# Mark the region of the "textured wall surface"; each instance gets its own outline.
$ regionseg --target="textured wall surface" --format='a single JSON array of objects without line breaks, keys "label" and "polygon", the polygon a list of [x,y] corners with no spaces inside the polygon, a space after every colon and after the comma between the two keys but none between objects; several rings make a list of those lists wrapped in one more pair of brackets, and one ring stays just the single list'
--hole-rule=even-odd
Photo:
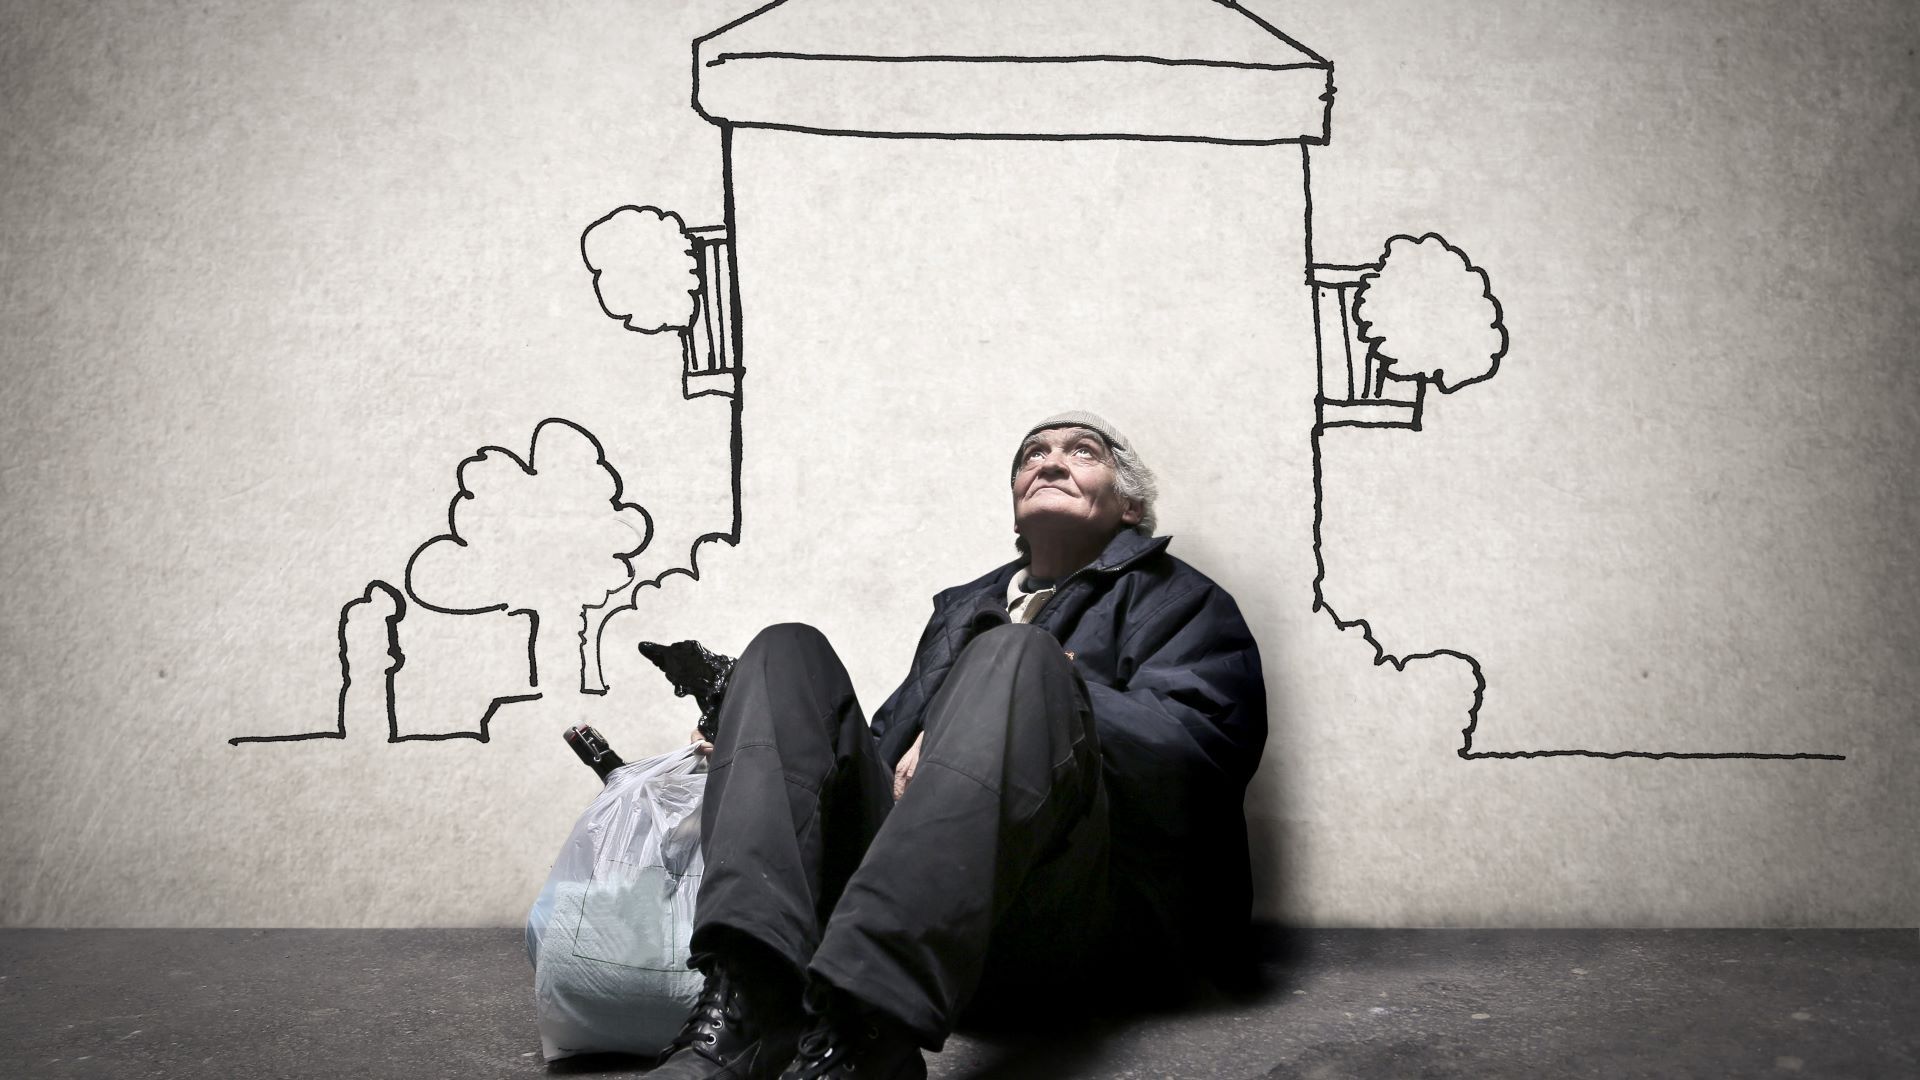
[{"label": "textured wall surface", "polygon": [[[603,697],[581,694],[565,614],[541,619],[538,699],[501,705],[486,741],[385,741],[376,579],[401,587],[411,553],[447,529],[461,461],[492,444],[526,459],[539,421],[563,416],[590,433],[653,528],[640,577],[685,564],[693,539],[731,523],[727,401],[681,398],[679,343],[605,319],[580,256],[580,231],[623,202],[666,206],[699,226],[722,219],[719,134],[689,109],[689,42],[751,4],[627,2],[546,4],[19,4],[0,7],[0,589],[0,922],[9,925],[492,925],[519,921],[594,781],[557,738],[566,724],[593,721],[631,758],[679,743],[694,718],[632,646],[693,635],[734,652],[766,621],[811,620],[839,643],[869,709],[899,679],[933,592],[1009,557],[1005,462],[1023,425],[1059,407],[1095,407],[1131,431],[1163,475],[1163,532],[1239,598],[1263,643],[1276,721],[1250,804],[1263,912],[1326,925],[1912,925],[1920,920],[1920,811],[1912,778],[1920,621],[1920,381],[1909,355],[1920,325],[1920,115],[1914,90],[1920,17],[1908,4],[1651,3],[1582,10],[1534,2],[1251,5],[1336,64],[1332,143],[1312,151],[1315,259],[1362,263],[1394,232],[1441,231],[1490,273],[1513,343],[1496,378],[1428,402],[1423,430],[1331,430],[1318,442],[1325,600],[1394,655],[1461,654],[1375,666],[1373,644],[1314,609],[1312,373],[1298,148],[934,145],[743,132],[735,156],[747,361],[741,544],[703,547],[700,580],[675,575],[606,624]],[[395,692],[404,724],[476,723],[491,699],[530,693],[516,616],[443,614],[409,602]],[[1817,752],[1846,760],[1461,759],[1469,719],[1475,751]],[[230,747],[227,738],[329,729],[341,696],[342,606],[361,597],[347,738]],[[507,534],[524,540],[562,519],[546,502],[521,508]],[[1179,3],[1139,1],[1142,19],[1176,19]]]}]

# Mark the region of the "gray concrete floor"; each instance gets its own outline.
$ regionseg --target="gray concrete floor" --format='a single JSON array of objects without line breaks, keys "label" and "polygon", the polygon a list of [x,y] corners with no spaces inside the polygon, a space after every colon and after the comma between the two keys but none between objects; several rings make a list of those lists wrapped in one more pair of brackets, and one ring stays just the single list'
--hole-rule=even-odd
[{"label": "gray concrete floor", "polygon": [[[1270,989],[1248,1001],[1076,1030],[1039,1046],[958,1036],[928,1062],[934,1077],[1297,1077],[1338,1078],[1920,1077],[1920,935],[1908,931],[1344,931],[1275,935]],[[519,930],[392,931],[0,930],[0,1077],[493,1077],[643,1073],[632,1060],[597,1060],[549,1068],[540,1062],[527,963]]]}]

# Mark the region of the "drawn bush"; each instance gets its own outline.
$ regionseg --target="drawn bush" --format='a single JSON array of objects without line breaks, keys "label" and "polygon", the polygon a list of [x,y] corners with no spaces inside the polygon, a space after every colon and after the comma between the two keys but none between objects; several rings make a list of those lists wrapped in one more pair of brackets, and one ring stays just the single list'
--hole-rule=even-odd
[{"label": "drawn bush", "polygon": [[[565,419],[547,419],[536,427],[527,462],[501,447],[484,447],[457,467],[458,490],[449,508],[449,533],[431,539],[414,553],[407,566],[406,591],[424,607],[456,615],[502,610],[535,612],[533,636],[542,624],[579,628],[584,609],[633,582],[633,560],[650,542],[653,523],[644,508],[620,501],[622,483],[591,434]],[[583,685],[599,685],[598,670],[582,670]],[[598,650],[582,655],[581,665],[597,667]]]},{"label": "drawn bush", "polygon": [[1486,273],[1472,264],[1466,254],[1435,233],[1419,237],[1395,236],[1389,240],[1377,271],[1364,275],[1356,294],[1354,312],[1359,334],[1388,378],[1428,380],[1444,393],[1493,376],[1509,344],[1500,304],[1492,293]]},{"label": "drawn bush", "polygon": [[581,237],[582,256],[593,275],[594,289],[604,312],[631,330],[648,334],[690,327],[696,313],[695,296],[700,286],[698,266],[680,216],[656,208],[627,205],[614,210],[588,227]]}]

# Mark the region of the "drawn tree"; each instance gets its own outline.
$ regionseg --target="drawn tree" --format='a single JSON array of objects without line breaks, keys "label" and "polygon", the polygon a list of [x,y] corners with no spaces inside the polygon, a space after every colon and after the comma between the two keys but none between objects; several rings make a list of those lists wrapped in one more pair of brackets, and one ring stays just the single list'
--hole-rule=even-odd
[{"label": "drawn tree", "polygon": [[604,312],[630,330],[651,335],[668,329],[687,330],[696,316],[695,297],[700,288],[699,266],[679,215],[648,206],[625,205],[590,224],[581,237],[581,253],[592,274],[595,291]]},{"label": "drawn tree", "polygon": [[[591,433],[567,420],[550,417],[536,427],[527,461],[500,447],[484,447],[457,468],[458,491],[449,506],[449,532],[424,543],[408,561],[406,591],[425,608],[453,614],[475,614],[492,611],[533,612],[528,651],[536,656],[541,620],[563,618],[579,628],[586,606],[602,603],[609,592],[626,587],[634,578],[632,561],[652,539],[652,519],[642,507],[621,501],[622,482]],[[577,670],[583,687],[600,685],[597,650],[579,654]]]},{"label": "drawn tree", "polygon": [[1364,275],[1356,294],[1354,311],[1359,337],[1366,342],[1381,378],[1428,381],[1445,394],[1493,376],[1509,344],[1500,305],[1493,295],[1486,273],[1437,233],[1429,233],[1417,238],[1400,234],[1389,239],[1378,270]]}]

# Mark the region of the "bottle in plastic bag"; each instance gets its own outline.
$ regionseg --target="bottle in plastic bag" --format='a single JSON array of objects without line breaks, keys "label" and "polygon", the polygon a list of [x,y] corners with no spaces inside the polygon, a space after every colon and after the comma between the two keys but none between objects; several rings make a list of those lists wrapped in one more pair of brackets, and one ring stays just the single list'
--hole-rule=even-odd
[{"label": "bottle in plastic bag", "polygon": [[704,976],[687,967],[688,945],[703,866],[699,828],[707,762],[693,745],[642,761],[624,763],[593,728],[582,725],[566,732],[567,740],[606,784],[576,823],[527,919],[527,949],[535,970],[535,1002],[545,1061],[586,1053],[658,1054],[679,1030],[700,992]]}]

